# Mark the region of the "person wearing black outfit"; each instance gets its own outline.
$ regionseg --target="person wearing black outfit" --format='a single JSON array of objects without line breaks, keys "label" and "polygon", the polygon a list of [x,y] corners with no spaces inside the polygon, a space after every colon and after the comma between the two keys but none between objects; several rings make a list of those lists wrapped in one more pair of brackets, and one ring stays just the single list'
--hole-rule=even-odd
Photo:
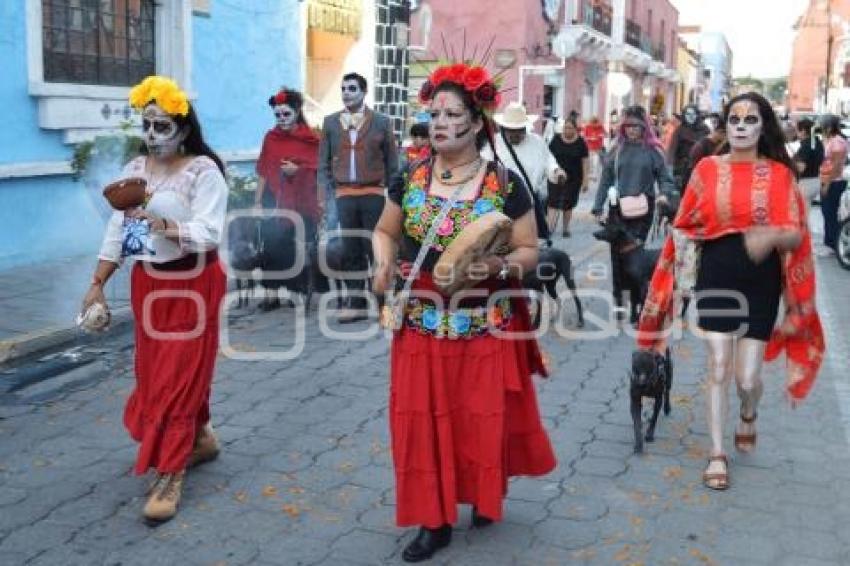
[{"label": "person wearing black outfit", "polygon": [[682,123],[674,132],[667,150],[667,159],[673,171],[673,175],[676,182],[676,187],[681,193],[690,175],[691,167],[690,152],[696,143],[710,133],[708,128],[700,118],[698,109],[693,105],[687,105],[682,113]]},{"label": "person wearing black outfit", "polygon": [[698,141],[692,148],[689,156],[690,160],[689,168],[682,189],[682,195],[683,197],[692,172],[701,159],[713,155],[718,155],[728,153],[729,149],[727,141],[725,124],[721,123],[707,136]]},{"label": "person wearing black outfit", "polygon": [[[620,125],[616,147],[608,154],[591,212],[599,222],[607,222],[607,216],[604,211],[607,201],[610,215],[620,215],[620,206],[612,204],[612,198],[616,202],[625,197],[645,197],[648,202],[648,209],[643,216],[619,219],[633,238],[645,243],[651,228],[656,203],[667,205],[678,196],[671,173],[665,162],[660,143],[649,123],[645,110],[637,105],[625,109]],[[623,289],[622,278],[623,267],[620,253],[611,247],[612,283],[614,299],[618,308],[623,306],[622,293]],[[656,200],[656,185],[660,194]]]},{"label": "person wearing black outfit", "polygon": [[799,176],[799,184],[806,198],[806,202],[811,203],[812,199],[817,195],[820,187],[819,172],[825,156],[823,144],[819,138],[812,133],[814,122],[808,119],[802,119],[797,124],[797,132],[800,142],[800,146],[797,152],[793,157]]},{"label": "person wearing black outfit", "polygon": [[559,183],[548,182],[548,199],[547,222],[550,232],[554,232],[557,224],[559,213],[562,217],[562,233],[565,238],[570,236],[569,226],[571,219],[572,211],[578,202],[579,192],[586,192],[588,188],[589,152],[587,145],[579,133],[576,122],[570,119],[565,122],[562,133],[553,137],[549,144],[549,149],[561,169],[567,175],[559,177]]}]

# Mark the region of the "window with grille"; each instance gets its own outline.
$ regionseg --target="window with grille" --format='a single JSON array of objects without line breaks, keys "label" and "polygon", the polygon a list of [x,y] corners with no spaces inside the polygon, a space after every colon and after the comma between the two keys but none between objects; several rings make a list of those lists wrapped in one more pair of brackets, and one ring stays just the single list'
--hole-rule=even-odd
[{"label": "window with grille", "polygon": [[120,86],[134,85],[148,75],[155,73],[155,0],[42,0],[42,16],[44,80],[50,82]]}]

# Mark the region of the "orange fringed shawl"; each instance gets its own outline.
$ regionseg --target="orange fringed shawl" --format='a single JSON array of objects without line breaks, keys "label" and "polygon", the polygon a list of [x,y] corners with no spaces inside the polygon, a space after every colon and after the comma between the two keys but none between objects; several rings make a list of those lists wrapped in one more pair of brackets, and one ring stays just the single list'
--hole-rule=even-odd
[{"label": "orange fringed shawl", "polygon": [[[811,235],[808,229],[804,200],[790,171],[783,164],[768,160],[753,162],[731,162],[728,156],[703,158],[694,170],[674,224],[687,238],[698,242],[745,231],[753,226],[767,226],[800,230],[803,236],[800,246],[782,257],[785,314],[781,324],[773,333],[766,348],[765,360],[773,360],[784,350],[787,356],[787,389],[793,399],[800,400],[807,395],[813,384],[825,352],[825,339],[815,303],[815,279]],[[667,333],[662,331],[671,321],[675,278],[676,251],[672,238],[668,236],[652,279],[638,329],[638,345],[642,348],[657,348],[663,344]]]}]

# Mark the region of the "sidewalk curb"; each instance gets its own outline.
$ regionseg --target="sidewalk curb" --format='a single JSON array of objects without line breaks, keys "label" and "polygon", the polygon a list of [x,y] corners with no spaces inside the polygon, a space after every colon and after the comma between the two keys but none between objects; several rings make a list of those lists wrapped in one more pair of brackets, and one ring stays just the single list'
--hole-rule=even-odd
[{"label": "sidewalk curb", "polygon": [[112,312],[112,318],[109,330],[101,335],[87,335],[73,323],[61,326],[54,326],[21,334],[7,340],[0,340],[0,365],[7,364],[15,360],[61,346],[75,341],[81,338],[97,339],[114,333],[118,330],[122,330],[133,321],[131,308],[127,306],[118,308]]}]

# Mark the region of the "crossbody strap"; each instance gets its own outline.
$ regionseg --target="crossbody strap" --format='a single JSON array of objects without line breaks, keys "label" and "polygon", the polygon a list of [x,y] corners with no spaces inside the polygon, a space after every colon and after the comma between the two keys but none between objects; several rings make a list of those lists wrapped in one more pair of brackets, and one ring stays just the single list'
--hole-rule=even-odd
[{"label": "crossbody strap", "polygon": [[422,243],[401,292],[404,299],[409,293],[413,283],[420,271],[426,257],[436,237],[439,228],[447,216],[449,211],[455,204],[462,191],[468,184],[468,182],[458,186],[449,198],[443,204],[439,212],[431,224],[425,238]]},{"label": "crossbody strap", "polygon": [[502,129],[500,133],[503,141],[510,153],[512,158],[516,164],[524,180],[529,191],[534,195],[534,188],[526,171],[522,163],[519,159],[512,145],[508,141],[504,129]]}]

